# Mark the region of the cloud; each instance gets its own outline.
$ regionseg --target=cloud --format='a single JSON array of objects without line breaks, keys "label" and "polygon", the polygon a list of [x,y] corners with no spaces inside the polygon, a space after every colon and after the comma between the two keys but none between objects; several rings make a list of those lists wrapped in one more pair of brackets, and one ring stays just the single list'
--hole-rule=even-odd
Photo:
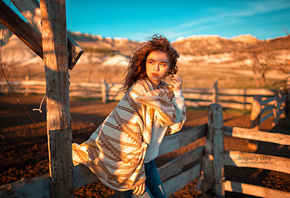
[{"label": "cloud", "polygon": [[[218,6],[215,4],[210,4],[205,7],[200,6],[200,7],[187,14],[182,18],[180,18],[179,23],[172,23],[170,27],[166,27],[161,24],[156,25],[153,21],[150,26],[146,26],[146,28],[142,28],[142,33],[135,31],[127,35],[130,39],[142,41],[148,40],[149,37],[156,33],[159,34],[164,35],[172,41],[180,37],[185,37],[193,35],[214,34],[224,34],[222,36],[230,36],[228,37],[236,36],[240,34],[250,33],[251,29],[243,29],[243,33],[238,29],[241,27],[245,27],[245,23],[254,26],[254,23],[258,23],[265,20],[271,23],[276,23],[280,21],[284,18],[289,18],[289,16],[273,15],[272,13],[270,18],[270,13],[290,8],[290,0],[245,0],[239,1],[222,1]],[[263,15],[263,19],[261,19],[259,15]],[[258,32],[262,30],[261,29],[254,31]],[[269,18],[266,17],[269,12]]]},{"label": "cloud", "polygon": [[188,21],[181,24],[172,28],[169,28],[166,30],[163,29],[163,31],[168,32],[169,38],[177,37],[180,35],[188,35],[196,33],[194,32],[209,31],[213,26],[218,27],[223,27],[228,26],[242,22],[248,20],[249,17],[253,17],[261,14],[265,14],[281,10],[290,8],[290,0],[266,0],[262,1],[258,0],[251,0],[249,1],[230,1],[218,9],[209,7],[204,10],[203,11],[205,17],[193,17],[195,20]]}]

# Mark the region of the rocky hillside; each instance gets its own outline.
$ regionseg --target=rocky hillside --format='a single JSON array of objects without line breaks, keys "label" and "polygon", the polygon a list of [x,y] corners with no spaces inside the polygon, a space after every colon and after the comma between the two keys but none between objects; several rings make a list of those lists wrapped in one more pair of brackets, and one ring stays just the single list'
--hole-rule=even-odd
[{"label": "rocky hillside", "polygon": [[99,53],[104,55],[107,54],[111,55],[114,54],[121,54],[129,57],[134,50],[139,44],[139,42],[135,41],[129,40],[126,38],[115,38],[107,37],[105,38],[99,35],[94,35],[84,34],[77,32],[69,32],[68,34],[85,50],[83,51]]},{"label": "rocky hillside", "polygon": [[176,40],[173,44],[176,48],[181,54],[196,55],[212,54],[232,52],[239,52],[243,51],[248,48],[258,45],[263,42],[250,35],[246,35],[244,36],[240,36],[230,39],[222,38],[218,36],[192,36],[185,38],[180,38]]},{"label": "rocky hillside", "polygon": [[[244,52],[255,52],[279,50],[287,50],[287,58],[289,56],[290,36],[281,37],[264,41],[258,39],[250,35],[243,35],[228,39],[217,36],[192,36],[185,38],[180,38],[173,42],[172,42],[174,46],[181,55],[179,61],[181,63],[192,63],[196,62],[215,63],[230,62],[249,58]],[[99,35],[93,35],[76,32],[69,32],[68,34],[83,48],[85,52],[81,57],[78,63],[83,64],[89,64],[107,66],[128,66],[128,59],[140,42],[129,40],[125,38],[105,38]],[[14,35],[5,30],[2,57],[2,61],[6,66],[13,65],[18,65],[43,64],[41,59],[26,46]]]}]

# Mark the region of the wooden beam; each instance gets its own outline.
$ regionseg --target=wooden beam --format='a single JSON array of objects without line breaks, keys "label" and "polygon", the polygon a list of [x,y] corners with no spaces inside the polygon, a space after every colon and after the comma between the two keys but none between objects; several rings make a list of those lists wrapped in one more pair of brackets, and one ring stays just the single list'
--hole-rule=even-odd
[{"label": "wooden beam", "polygon": [[201,163],[198,164],[191,168],[186,171],[183,172],[172,178],[171,178],[163,183],[165,190],[166,194],[168,197],[185,186],[190,182],[192,181],[200,175],[201,165]]},{"label": "wooden beam", "polygon": [[208,129],[209,131],[213,130],[213,163],[214,179],[215,183],[214,188],[215,195],[218,197],[224,197],[225,195],[223,184],[224,174],[224,144],[223,123],[223,111],[221,105],[217,104],[211,104],[209,108],[209,113]]},{"label": "wooden beam", "polygon": [[259,95],[268,96],[275,95],[277,92],[277,90],[271,89],[242,89],[226,88],[220,88],[219,90],[219,94],[230,95]]},{"label": "wooden beam", "polygon": [[69,103],[69,87],[68,60],[66,13],[65,0],[51,0],[53,1],[40,0],[40,4],[42,24],[43,49],[45,66],[47,109],[47,126],[49,153],[50,189],[50,197],[69,198],[74,197],[73,182],[72,142],[72,134],[71,119]]},{"label": "wooden beam", "polygon": [[204,150],[204,146],[200,146],[180,156],[165,164],[158,168],[159,174],[162,181],[164,181],[180,173],[187,167],[191,164],[195,164],[203,162],[202,161]]},{"label": "wooden beam", "polygon": [[0,22],[5,26],[12,32],[21,40],[33,51],[39,56],[43,59],[42,40],[41,35],[36,32],[29,24],[24,21],[8,6],[1,0],[0,1]]},{"label": "wooden beam", "polygon": [[218,81],[216,80],[214,84],[213,91],[212,99],[212,103],[218,103],[218,93],[219,95],[218,90]]},{"label": "wooden beam", "polygon": [[253,140],[261,141],[279,144],[286,145],[290,145],[290,135],[275,133],[260,131],[249,129],[242,128],[236,127],[229,127],[225,126],[224,129],[224,134],[227,135],[238,138]]},{"label": "wooden beam", "polygon": [[[41,18],[39,2],[36,0],[14,0],[13,3],[15,6],[22,14],[31,24],[38,33],[41,34],[42,30],[41,25]],[[73,68],[79,59],[83,52],[82,48],[67,34],[68,42],[69,62],[69,69],[73,69]]]},{"label": "wooden beam", "polygon": [[[39,2],[36,0],[24,0],[12,1],[17,8],[22,14],[30,23],[30,24],[24,21],[8,6],[1,0],[0,3],[0,22],[4,25],[29,47],[32,50],[39,56],[43,58],[42,44],[41,31],[41,18],[39,9]],[[82,49],[69,35],[67,35],[68,39],[69,64],[69,69],[73,69],[75,65],[84,51]]]},{"label": "wooden beam", "polygon": [[225,190],[231,192],[235,192],[249,195],[261,197],[283,198],[290,197],[290,192],[286,192],[278,190],[272,189],[254,185],[243,183],[236,182],[232,181],[226,181],[225,184]]},{"label": "wooden beam", "polygon": [[237,151],[229,151],[231,152],[226,152],[225,159],[225,165],[231,166],[242,167],[247,167],[263,169],[271,170],[285,173],[290,174],[290,159],[282,157],[273,156],[254,153],[249,153]]},{"label": "wooden beam", "polygon": [[274,116],[274,114],[275,113],[271,112],[266,115],[262,117],[261,116],[260,123],[261,124],[268,119]]},{"label": "wooden beam", "polygon": [[160,156],[166,153],[168,153],[187,145],[205,136],[207,127],[207,125],[205,124],[199,126],[183,132],[179,132],[168,136],[164,138],[159,148],[159,155],[157,156]]},{"label": "wooden beam", "polygon": [[261,106],[262,98],[261,96],[254,96],[254,100],[253,100],[251,112],[251,116],[250,121],[251,119],[251,124],[250,128],[252,129],[259,130],[260,125],[261,121],[261,110],[262,104]]},{"label": "wooden beam", "polygon": [[224,169],[224,159],[223,128],[223,114],[222,109],[220,104],[211,104],[208,109],[208,125],[207,136],[205,147],[205,155],[203,161],[203,178],[201,189],[202,193],[206,196],[209,192],[213,193],[218,197],[224,197],[223,181]]},{"label": "wooden beam", "polygon": [[[0,197],[4,197],[5,193],[8,193],[10,195],[14,195],[13,193],[19,194],[23,197],[30,198],[40,198],[38,197],[46,198],[50,197],[49,185],[49,181],[50,179],[49,174],[45,174],[40,176],[26,179],[27,178],[23,178],[19,181],[8,184],[1,186],[0,187],[0,188],[3,192],[0,192]],[[83,165],[73,166],[74,172],[73,170],[74,188],[75,189],[94,182],[98,182],[99,181],[96,175],[87,167]]]}]

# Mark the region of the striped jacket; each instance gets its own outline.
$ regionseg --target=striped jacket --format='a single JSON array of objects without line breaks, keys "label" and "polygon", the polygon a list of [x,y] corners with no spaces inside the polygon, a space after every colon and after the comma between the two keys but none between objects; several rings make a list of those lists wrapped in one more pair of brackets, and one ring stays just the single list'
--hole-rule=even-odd
[{"label": "striped jacket", "polygon": [[149,80],[144,79],[138,81],[129,89],[113,111],[109,115],[91,136],[87,141],[79,145],[75,143],[73,145],[73,159],[74,165],[83,164],[90,168],[93,173],[96,174],[100,181],[112,189],[122,191],[133,189],[145,182],[144,158],[146,153],[147,148],[151,140],[151,134],[153,123],[153,116],[155,114],[162,127],[167,127],[167,131],[171,133],[179,131],[182,127],[185,121],[185,107],[181,117],[176,122],[176,114],[174,105],[172,101],[173,91],[169,89],[167,84],[163,82],[159,84],[160,89],[153,90]]}]

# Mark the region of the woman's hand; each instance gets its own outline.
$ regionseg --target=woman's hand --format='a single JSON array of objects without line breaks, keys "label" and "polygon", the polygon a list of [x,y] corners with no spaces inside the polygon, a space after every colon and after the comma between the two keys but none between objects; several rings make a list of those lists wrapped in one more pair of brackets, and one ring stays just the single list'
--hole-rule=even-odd
[{"label": "woman's hand", "polygon": [[145,189],[145,181],[144,183],[138,186],[134,189],[133,194],[135,194],[137,196],[142,195],[144,193]]},{"label": "woman's hand", "polygon": [[169,87],[171,90],[176,91],[181,90],[182,86],[182,79],[178,76],[176,74],[172,74],[172,78],[170,83],[168,84],[170,84]]}]

